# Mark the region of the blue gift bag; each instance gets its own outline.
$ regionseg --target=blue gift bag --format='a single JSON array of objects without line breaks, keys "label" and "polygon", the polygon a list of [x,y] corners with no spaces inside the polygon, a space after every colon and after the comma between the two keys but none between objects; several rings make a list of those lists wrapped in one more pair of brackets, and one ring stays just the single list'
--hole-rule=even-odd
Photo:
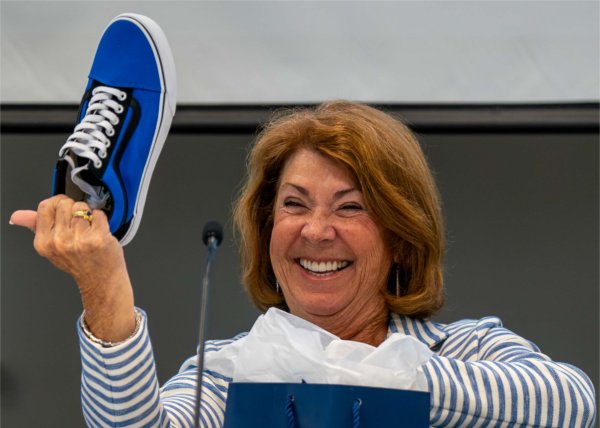
[{"label": "blue gift bag", "polygon": [[353,386],[297,383],[231,383],[229,387],[226,407],[224,428],[377,428],[388,427],[429,428],[430,393],[424,392]]}]

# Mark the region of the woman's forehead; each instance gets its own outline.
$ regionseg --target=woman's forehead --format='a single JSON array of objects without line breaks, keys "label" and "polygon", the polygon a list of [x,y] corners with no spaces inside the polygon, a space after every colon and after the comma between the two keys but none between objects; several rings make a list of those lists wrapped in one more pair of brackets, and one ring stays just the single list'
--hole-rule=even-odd
[{"label": "woman's forehead", "polygon": [[296,184],[302,186],[302,183],[310,183],[315,181],[324,180],[332,181],[338,183],[340,187],[349,188],[359,188],[356,178],[356,174],[338,160],[310,148],[301,148],[296,150],[288,156],[284,163],[279,176],[279,188],[285,183],[290,184]]}]

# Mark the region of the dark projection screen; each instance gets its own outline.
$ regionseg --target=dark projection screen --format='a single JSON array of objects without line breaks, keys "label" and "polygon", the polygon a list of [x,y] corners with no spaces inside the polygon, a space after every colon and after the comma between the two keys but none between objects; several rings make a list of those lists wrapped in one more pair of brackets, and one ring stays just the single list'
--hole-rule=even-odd
[{"label": "dark projection screen", "polygon": [[[420,140],[434,171],[443,199],[448,241],[445,268],[447,306],[437,318],[441,322],[492,315],[500,316],[506,327],[531,340],[555,360],[571,362],[586,371],[598,388],[598,133],[480,132],[421,133]],[[225,225],[226,238],[217,255],[209,313],[209,337],[226,338],[250,328],[258,313],[252,306],[240,285],[237,249],[230,219],[231,205],[242,179],[247,148],[254,138],[253,132],[175,133],[169,137],[154,174],[140,230],[125,252],[136,295],[136,304],[147,311],[161,382],[173,375],[185,358],[193,354],[196,346],[200,285],[206,253],[200,237],[204,222],[216,218]],[[33,208],[50,193],[52,168],[67,132],[33,133],[2,132],[2,320],[2,421],[5,426],[83,426],[79,400],[80,363],[74,323],[82,310],[77,290],[71,279],[37,256],[32,247],[32,235],[26,230],[8,226],[9,215],[14,209]]]}]

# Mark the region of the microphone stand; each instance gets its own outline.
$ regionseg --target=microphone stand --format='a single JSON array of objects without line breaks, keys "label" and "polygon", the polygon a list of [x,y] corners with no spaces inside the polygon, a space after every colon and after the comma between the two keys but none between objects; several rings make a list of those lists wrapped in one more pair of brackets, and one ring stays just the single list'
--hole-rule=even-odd
[{"label": "microphone stand", "polygon": [[223,238],[222,226],[216,222],[210,222],[205,225],[203,233],[203,240],[208,248],[208,254],[205,274],[202,282],[200,315],[199,328],[199,335],[197,357],[197,375],[196,398],[194,409],[194,427],[199,428],[200,407],[202,392],[202,376],[204,361],[204,354],[206,330],[206,325],[210,279],[212,265],[216,251]]}]

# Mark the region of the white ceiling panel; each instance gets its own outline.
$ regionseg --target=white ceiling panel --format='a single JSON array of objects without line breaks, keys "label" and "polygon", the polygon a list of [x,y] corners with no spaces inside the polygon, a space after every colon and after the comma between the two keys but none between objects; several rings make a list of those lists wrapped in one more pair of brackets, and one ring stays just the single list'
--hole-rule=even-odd
[{"label": "white ceiling panel", "polygon": [[180,103],[199,104],[316,102],[325,99],[342,98],[374,102],[410,103],[417,102],[554,102],[597,101],[599,97],[599,3],[595,1],[483,1],[359,2],[155,1],[109,2],[88,1],[1,1],[1,95],[3,103],[79,102],[96,45],[106,24],[119,13],[134,12],[145,14],[157,21],[168,36],[177,64]]}]

